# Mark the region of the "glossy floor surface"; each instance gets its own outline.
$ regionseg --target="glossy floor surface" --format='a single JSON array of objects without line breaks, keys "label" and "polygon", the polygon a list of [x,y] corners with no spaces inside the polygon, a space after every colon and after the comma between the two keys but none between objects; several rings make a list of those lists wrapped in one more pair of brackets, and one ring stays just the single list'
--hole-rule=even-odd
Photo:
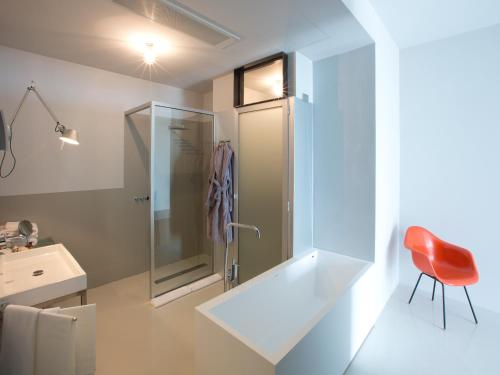
[{"label": "glossy floor surface", "polygon": [[[88,303],[97,303],[97,375],[194,375],[194,307],[210,299],[223,292],[222,282],[217,283],[156,309],[152,307],[149,301],[149,273],[144,273],[88,290]],[[68,305],[79,301],[67,301]]]},{"label": "glossy floor surface", "polygon": [[[463,304],[447,298],[446,302],[447,316],[447,331],[442,330],[442,314],[441,295],[437,294],[435,301],[431,301],[432,290],[417,292],[411,304],[407,303],[412,290],[406,287],[398,287],[346,373],[350,375],[435,375],[496,375],[500,374],[500,314],[476,308],[479,324],[475,326],[465,295]],[[474,301],[474,289],[470,288],[471,300]]]},{"label": "glossy floor surface", "polygon": [[[479,324],[475,325],[464,295],[464,304],[447,299],[447,331],[441,329],[442,320],[441,297],[438,293],[434,302],[430,301],[431,291],[420,291],[416,293],[411,305],[407,304],[411,289],[400,286],[393,295],[371,332],[346,373],[350,375],[448,375],[500,375],[500,314],[476,308]],[[156,309],[149,304],[148,295],[149,274],[145,273],[104,285],[89,291],[89,303],[97,303],[97,375],[194,375],[194,307],[222,293],[223,288],[220,282]],[[472,287],[470,293],[473,301],[474,292]],[[68,304],[77,302],[68,300]]]}]

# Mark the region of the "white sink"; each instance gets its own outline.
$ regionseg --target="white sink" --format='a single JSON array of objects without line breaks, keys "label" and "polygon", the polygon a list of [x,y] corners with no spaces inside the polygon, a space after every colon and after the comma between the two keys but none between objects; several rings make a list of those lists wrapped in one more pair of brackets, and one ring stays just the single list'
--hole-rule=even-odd
[{"label": "white sink", "polygon": [[[0,304],[7,303],[32,306],[87,289],[87,278],[86,274],[73,257],[62,244],[56,244],[16,253],[11,253],[0,255]],[[37,271],[42,274],[35,277]]]}]

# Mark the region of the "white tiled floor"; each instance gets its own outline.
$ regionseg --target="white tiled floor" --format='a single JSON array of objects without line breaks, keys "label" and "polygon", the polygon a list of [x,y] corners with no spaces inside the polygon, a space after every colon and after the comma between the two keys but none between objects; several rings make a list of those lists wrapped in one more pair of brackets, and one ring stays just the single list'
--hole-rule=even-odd
[{"label": "white tiled floor", "polygon": [[[417,293],[411,305],[406,304],[411,290],[401,286],[394,294],[348,370],[347,375],[411,375],[415,374],[438,375],[491,375],[500,375],[500,315],[476,308],[480,325],[474,325],[468,305],[447,300],[447,331],[442,331],[441,301],[439,293],[434,303],[430,301],[430,294]],[[145,273],[89,290],[89,303],[97,303],[97,375],[194,375],[194,307],[222,292],[223,288],[221,283],[208,287],[155,310],[148,302],[148,274]]]},{"label": "white tiled floor", "polygon": [[464,293],[464,303],[460,303],[446,299],[447,319],[447,331],[442,330],[442,312],[441,297],[438,293],[435,301],[431,302],[431,290],[426,293],[416,293],[411,305],[407,303],[412,289],[400,286],[391,298],[370,334],[346,373],[350,375],[423,375],[450,375],[500,375],[500,314],[475,308],[479,323],[476,327]]}]

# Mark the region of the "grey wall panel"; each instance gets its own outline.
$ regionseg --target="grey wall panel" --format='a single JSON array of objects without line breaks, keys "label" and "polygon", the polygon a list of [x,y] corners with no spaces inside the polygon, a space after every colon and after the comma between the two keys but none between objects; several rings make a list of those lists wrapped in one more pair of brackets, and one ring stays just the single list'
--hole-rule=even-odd
[{"label": "grey wall panel", "polygon": [[149,124],[147,116],[140,118],[136,116],[133,123],[125,120],[125,141],[124,189],[116,189],[25,195],[0,197],[0,223],[28,219],[38,224],[40,238],[52,237],[54,241],[63,243],[88,274],[88,286],[93,287],[149,270],[150,249],[147,234],[149,230],[148,222],[149,202],[138,203],[133,200],[134,195],[148,195],[149,177]]},{"label": "grey wall panel", "polygon": [[54,241],[63,243],[87,273],[89,288],[145,271],[149,266],[149,252],[146,236],[146,206],[123,204],[130,198],[126,189],[110,189],[107,190],[43,194],[7,197],[0,197],[0,222],[28,219],[38,223],[41,238],[52,237]]}]

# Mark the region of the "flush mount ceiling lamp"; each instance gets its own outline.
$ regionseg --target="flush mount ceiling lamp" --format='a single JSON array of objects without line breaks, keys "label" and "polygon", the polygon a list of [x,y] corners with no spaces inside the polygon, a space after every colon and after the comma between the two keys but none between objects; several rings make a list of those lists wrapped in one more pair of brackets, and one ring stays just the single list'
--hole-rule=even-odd
[{"label": "flush mount ceiling lamp", "polygon": [[143,62],[147,65],[151,65],[155,64],[158,60],[158,56],[164,55],[170,52],[173,47],[165,40],[156,36],[148,34],[134,34],[129,37],[128,40],[130,47],[137,51],[142,57]]},{"label": "flush mount ceiling lamp", "polygon": [[169,0],[113,0],[114,2],[127,8],[131,11],[156,23],[181,32],[204,42],[215,47],[222,49],[227,47],[240,40],[239,36],[213,21],[182,4],[177,1]]},{"label": "flush mount ceiling lamp", "polygon": [[43,99],[33,84],[29,85],[26,90],[26,91],[18,107],[8,128],[8,139],[9,149],[13,162],[11,169],[6,174],[2,174],[3,165],[8,151],[5,149],[0,162],[0,178],[6,178],[14,171],[16,164],[16,158],[12,149],[13,127],[14,123],[28,96],[32,92],[34,93],[55,123],[56,123],[54,130],[56,133],[60,133],[59,139],[64,143],[75,145],[79,144],[77,131],[73,129],[67,128],[61,123],[50,108]]},{"label": "flush mount ceiling lamp", "polygon": [[145,44],[144,53],[144,63],[148,65],[151,65],[155,63],[156,61],[156,53],[154,47],[154,43],[149,42]]}]

